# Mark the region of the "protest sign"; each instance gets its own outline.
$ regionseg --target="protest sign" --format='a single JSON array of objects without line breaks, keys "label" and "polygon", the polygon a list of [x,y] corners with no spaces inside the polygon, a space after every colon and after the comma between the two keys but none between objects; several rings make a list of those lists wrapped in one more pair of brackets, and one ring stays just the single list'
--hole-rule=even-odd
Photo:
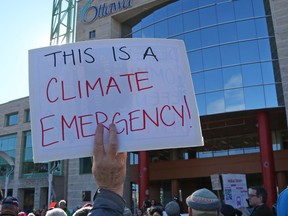
[{"label": "protest sign", "polygon": [[79,158],[92,155],[95,130],[98,123],[103,123],[105,127],[104,134],[104,141],[107,141],[109,123],[115,123],[119,136],[119,151],[134,151],[199,146],[203,145],[199,116],[196,104],[188,60],[183,42],[179,40],[167,39],[107,39],[81,42],[70,44],[35,49],[29,51],[29,85],[33,154],[34,162],[44,162],[63,159]]},{"label": "protest sign", "polygon": [[222,174],[224,198],[226,204],[232,205],[235,208],[247,207],[248,205],[247,201],[248,197],[247,189],[246,176],[245,174]]}]

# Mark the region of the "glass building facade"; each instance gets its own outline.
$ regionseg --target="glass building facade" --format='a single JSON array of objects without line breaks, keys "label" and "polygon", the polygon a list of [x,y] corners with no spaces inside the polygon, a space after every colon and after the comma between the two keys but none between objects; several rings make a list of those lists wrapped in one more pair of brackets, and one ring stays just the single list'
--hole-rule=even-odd
[{"label": "glass building facade", "polygon": [[145,38],[171,38],[184,40],[190,64],[191,72],[200,116],[215,114],[238,111],[258,109],[284,106],[279,67],[269,2],[268,0],[243,0],[239,1],[227,0],[179,0],[157,10],[145,17],[137,24],[132,29],[132,33],[126,37]]}]

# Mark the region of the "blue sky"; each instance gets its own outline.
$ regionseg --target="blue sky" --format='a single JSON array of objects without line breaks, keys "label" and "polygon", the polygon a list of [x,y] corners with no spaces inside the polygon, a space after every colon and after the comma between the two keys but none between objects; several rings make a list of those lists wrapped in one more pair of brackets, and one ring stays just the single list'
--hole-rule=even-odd
[{"label": "blue sky", "polygon": [[1,2],[1,7],[0,20],[1,24],[0,49],[0,63],[1,67],[0,76],[0,104],[13,100],[24,97],[29,95],[28,70],[28,50],[41,47],[49,46],[50,31],[51,25],[53,1],[49,0],[28,0],[24,1],[5,1]]}]

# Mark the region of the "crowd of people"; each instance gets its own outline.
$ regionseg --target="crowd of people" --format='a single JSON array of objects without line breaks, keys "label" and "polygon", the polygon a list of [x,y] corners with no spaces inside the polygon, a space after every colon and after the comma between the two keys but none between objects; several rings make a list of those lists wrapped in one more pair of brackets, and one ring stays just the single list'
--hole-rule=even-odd
[{"label": "crowd of people", "polygon": [[[93,155],[93,161],[92,172],[99,187],[96,191],[93,204],[84,205],[71,214],[67,208],[67,204],[65,200],[59,201],[57,205],[41,211],[28,213],[28,215],[24,212],[19,211],[19,204],[17,198],[10,196],[3,199],[1,205],[1,212],[0,216],[87,216],[118,216],[123,215],[128,216],[132,216],[132,212],[127,206],[123,197],[124,187],[124,183],[126,175],[126,168],[127,152],[118,152],[117,130],[114,124],[109,125],[109,134],[108,143],[104,144],[103,132],[104,128],[102,124],[98,124],[96,131]],[[188,215],[193,216],[197,215],[206,216],[220,215],[221,216],[273,216],[277,214],[279,216],[288,216],[288,189],[284,190],[279,196],[274,212],[266,205],[268,195],[264,187],[259,186],[249,188],[248,193],[248,201],[249,207],[246,212],[235,209],[232,205],[223,204],[217,196],[211,191],[206,188],[202,188],[195,191],[185,199],[188,209]],[[181,206],[178,200],[174,199],[164,207],[155,202],[146,202],[142,209],[139,209],[137,214],[141,216],[180,216],[182,212]]]}]

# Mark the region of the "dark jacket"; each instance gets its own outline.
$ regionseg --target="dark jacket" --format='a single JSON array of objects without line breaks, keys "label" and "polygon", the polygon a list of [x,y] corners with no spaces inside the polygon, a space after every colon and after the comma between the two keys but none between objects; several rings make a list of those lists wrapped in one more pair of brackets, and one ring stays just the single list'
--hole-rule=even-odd
[{"label": "dark jacket", "polygon": [[251,214],[251,216],[273,216],[272,210],[265,204],[261,204],[263,205],[257,206],[255,207]]},{"label": "dark jacket", "polygon": [[89,216],[116,216],[123,216],[125,206],[125,202],[124,199],[117,194],[111,191],[104,189],[98,189],[94,197],[94,200],[93,207],[88,215]]}]

